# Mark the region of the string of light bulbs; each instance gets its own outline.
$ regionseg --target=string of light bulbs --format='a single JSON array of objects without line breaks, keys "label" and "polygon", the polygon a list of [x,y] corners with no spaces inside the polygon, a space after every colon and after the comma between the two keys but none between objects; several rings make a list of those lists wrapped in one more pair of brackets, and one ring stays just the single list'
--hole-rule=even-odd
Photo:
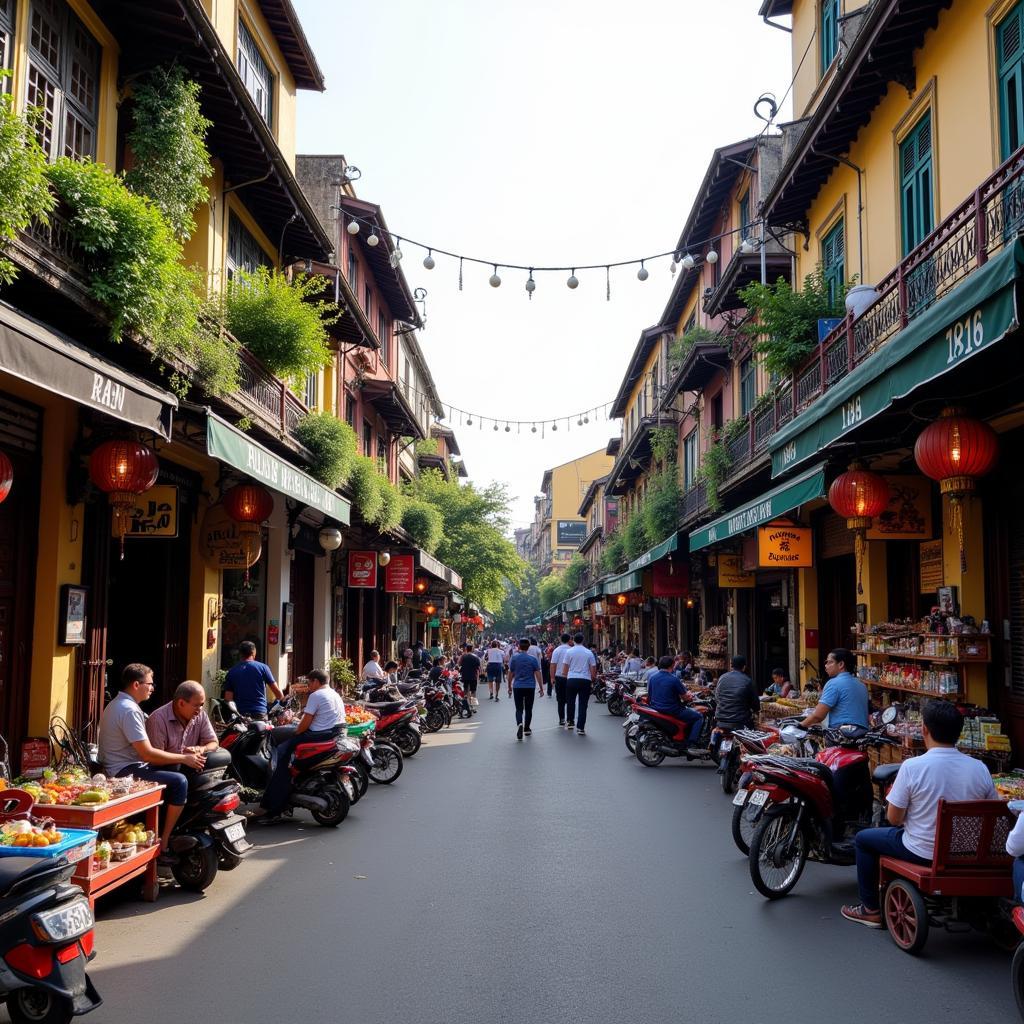
[{"label": "string of light bulbs", "polygon": [[[464,263],[492,267],[488,283],[495,289],[503,284],[499,270],[521,271],[528,274],[525,289],[531,299],[537,287],[535,273],[570,273],[565,283],[571,291],[579,287],[578,271],[605,270],[606,300],[611,299],[611,270],[623,267],[638,266],[636,277],[642,282],[650,277],[646,264],[671,257],[670,271],[673,276],[679,264],[687,271],[692,270],[700,260],[712,265],[718,262],[719,254],[715,246],[722,239],[737,234],[742,234],[740,249],[745,254],[754,253],[762,243],[765,233],[764,221],[758,220],[719,233],[697,242],[690,242],[686,251],[675,248],[643,257],[599,263],[553,266],[528,265],[464,255],[394,233],[389,233],[390,248],[389,264],[393,269],[398,267],[404,257],[402,244],[426,251],[422,264],[427,271],[436,268],[435,254],[457,260],[459,268],[458,281],[459,290],[463,291]],[[369,232],[364,240],[373,249],[381,243],[376,224],[370,219],[346,213],[347,223],[344,228],[350,236],[359,235],[365,226]],[[752,229],[759,224],[761,228],[761,238],[753,236]]]}]

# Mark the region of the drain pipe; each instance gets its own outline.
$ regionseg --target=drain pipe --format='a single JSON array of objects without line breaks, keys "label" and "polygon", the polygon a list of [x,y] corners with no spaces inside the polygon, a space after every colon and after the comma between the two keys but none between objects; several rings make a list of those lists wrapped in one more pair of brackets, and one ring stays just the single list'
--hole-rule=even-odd
[{"label": "drain pipe", "polygon": [[780,23],[770,20],[770,11],[762,14],[762,21],[768,26],[787,33],[791,35],[793,31],[792,27],[788,27]]},{"label": "drain pipe", "polygon": [[856,165],[846,157],[823,153],[812,145],[809,150],[812,154],[826,159],[830,159],[849,167],[857,173],[857,212],[859,259],[859,285],[865,285],[864,270],[863,214],[864,208],[862,186],[863,169]]}]

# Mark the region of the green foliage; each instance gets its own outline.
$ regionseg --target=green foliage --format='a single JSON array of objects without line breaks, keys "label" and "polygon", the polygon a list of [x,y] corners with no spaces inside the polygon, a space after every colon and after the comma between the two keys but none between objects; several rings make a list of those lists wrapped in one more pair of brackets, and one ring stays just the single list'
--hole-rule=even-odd
[{"label": "green foliage", "polygon": [[[180,327],[169,332],[156,345],[158,353],[173,355],[175,349],[195,367],[194,381],[206,394],[216,396],[230,394],[238,389],[241,369],[239,344],[225,332],[217,321],[208,316],[201,316],[191,334],[186,334]],[[184,295],[180,301],[187,306],[190,300]]]},{"label": "green foliage", "polygon": [[357,676],[353,664],[350,659],[336,656],[329,659],[328,664],[328,670],[331,682],[335,688],[339,690],[344,697],[354,700],[357,696]]},{"label": "green foliage", "polygon": [[675,463],[678,444],[678,433],[675,427],[655,427],[649,431],[651,451],[654,458],[659,464]]},{"label": "green foliage", "polygon": [[340,317],[337,306],[316,297],[323,293],[323,280],[298,273],[292,280],[278,271],[259,266],[254,272],[240,271],[236,280],[223,297],[224,318],[229,331],[276,375],[288,379],[300,378],[329,364],[331,357],[327,327]]},{"label": "green foliage", "polygon": [[727,475],[732,462],[724,436],[724,429],[722,435],[713,433],[709,435],[710,444],[703,454],[697,476],[705,483],[708,506],[712,512],[720,512],[722,505],[720,494],[720,489]]},{"label": "green foliage", "polygon": [[641,508],[636,508],[630,516],[623,531],[623,540],[625,560],[629,561],[644,553],[650,545]]},{"label": "green foliage", "polygon": [[538,581],[538,592],[540,611],[544,612],[565,600],[572,593],[568,587],[563,575],[558,573],[552,573]]},{"label": "green foliage", "polygon": [[754,351],[763,357],[764,366],[770,376],[784,377],[789,374],[815,349],[817,342],[817,320],[845,315],[845,287],[837,297],[834,303],[830,302],[822,268],[819,264],[814,271],[805,277],[802,290],[796,293],[781,276],[774,285],[752,283],[739,292],[740,297],[754,319],[742,329],[754,340]]},{"label": "green foliage", "polygon": [[407,497],[403,508],[401,526],[410,534],[417,545],[430,553],[434,553],[441,541],[444,531],[444,520],[440,511],[433,505],[421,500]]},{"label": "green foliage", "polygon": [[353,461],[348,481],[356,508],[363,520],[369,523],[375,523],[382,512],[384,500],[382,496],[380,485],[381,478],[373,459],[363,455],[357,455]]},{"label": "green foliage", "polygon": [[661,471],[650,479],[647,491],[640,513],[643,518],[644,529],[649,547],[657,544],[664,540],[678,529],[680,491],[675,463],[670,463]]},{"label": "green foliage", "polygon": [[417,456],[424,455],[439,455],[439,442],[437,438],[429,437],[424,439],[418,440],[414,443],[414,451]]},{"label": "green foliage", "polygon": [[389,532],[401,525],[403,510],[403,497],[397,488],[382,476],[378,476],[378,487],[381,500],[381,509],[373,521],[380,532]]},{"label": "green foliage", "polygon": [[296,439],[308,449],[313,457],[311,472],[319,480],[334,490],[347,480],[357,454],[357,439],[354,431],[349,424],[326,412],[314,412],[306,415],[299,423],[294,431]]},{"label": "green foliage", "polygon": [[521,582],[517,585],[506,581],[506,592],[500,613],[496,616],[495,631],[501,634],[509,634],[522,635],[526,623],[533,620],[550,606],[541,604],[538,588],[538,574],[532,566],[526,566]]},{"label": "green foliage", "polygon": [[749,423],[747,417],[743,416],[729,420],[722,426],[721,436],[727,445],[737,439],[749,431]]},{"label": "green foliage", "polygon": [[509,530],[507,489],[503,485],[493,484],[480,491],[471,484],[460,485],[456,479],[448,480],[437,470],[428,470],[417,477],[409,491],[411,496],[433,505],[443,516],[444,532],[436,552],[437,557],[463,577],[465,596],[470,601],[499,613],[506,593],[506,581],[517,586],[523,579],[526,566],[516,553],[514,545],[506,536]]},{"label": "green foliage", "polygon": [[588,562],[580,553],[575,552],[564,571],[563,577],[569,596],[573,595],[583,588],[589,568]]},{"label": "green foliage", "polygon": [[621,567],[626,560],[624,530],[620,529],[605,537],[604,544],[601,555],[600,563],[602,571],[607,574],[614,572]]},{"label": "green foliage", "polygon": [[[11,95],[5,94],[0,97],[0,252],[4,243],[12,240],[35,219],[45,222],[47,213],[53,208],[55,201],[47,183],[46,170],[46,157],[37,140],[30,120],[18,115],[14,110]],[[10,283],[16,277],[17,269],[11,261],[0,255],[0,284]],[[5,87],[5,80],[10,72],[0,72],[0,91]]]},{"label": "green foliage", "polygon": [[153,68],[134,88],[132,113],[135,122],[126,139],[135,156],[135,164],[125,177],[126,184],[132,191],[149,197],[163,214],[180,238],[188,239],[195,228],[193,211],[210,197],[205,182],[213,173],[205,140],[212,123],[202,115],[199,102],[200,86],[187,78],[183,70],[175,66],[170,68]]},{"label": "green foliage", "polygon": [[677,338],[669,346],[669,364],[677,369],[682,365],[693,346],[697,344],[716,344],[720,342],[719,334],[702,326],[696,325]]}]

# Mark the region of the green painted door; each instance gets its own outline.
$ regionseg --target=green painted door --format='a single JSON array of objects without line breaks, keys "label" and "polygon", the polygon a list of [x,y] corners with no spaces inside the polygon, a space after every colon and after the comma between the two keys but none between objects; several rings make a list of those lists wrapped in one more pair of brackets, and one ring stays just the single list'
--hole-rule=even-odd
[{"label": "green painted door", "polygon": [[1024,3],[1018,3],[997,28],[998,77],[999,81],[999,112],[1001,159],[1005,161],[1024,144],[1024,99],[1022,95],[1022,82],[1024,75]]}]

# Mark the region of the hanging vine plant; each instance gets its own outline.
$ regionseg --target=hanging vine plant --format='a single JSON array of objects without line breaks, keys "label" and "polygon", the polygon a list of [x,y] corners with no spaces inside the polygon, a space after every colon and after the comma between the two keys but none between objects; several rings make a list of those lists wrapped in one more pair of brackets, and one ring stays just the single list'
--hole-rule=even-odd
[{"label": "hanging vine plant", "polygon": [[669,463],[675,464],[678,444],[678,433],[675,427],[655,427],[650,430],[649,434],[651,451],[654,458],[660,465],[664,466]]},{"label": "hanging vine plant", "polygon": [[723,432],[710,432],[709,437],[710,443],[703,454],[697,476],[705,484],[708,507],[713,512],[719,512],[722,507],[720,489],[726,478],[733,461]]}]

